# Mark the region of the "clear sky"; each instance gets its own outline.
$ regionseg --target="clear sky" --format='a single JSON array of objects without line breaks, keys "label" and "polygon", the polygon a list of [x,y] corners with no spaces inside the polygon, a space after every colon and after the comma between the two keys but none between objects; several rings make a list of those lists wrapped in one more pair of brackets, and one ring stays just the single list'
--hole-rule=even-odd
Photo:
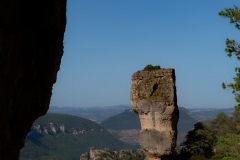
[{"label": "clear sky", "polygon": [[222,82],[232,82],[232,79],[235,75],[234,68],[240,64],[234,57],[228,58],[224,50],[225,46],[225,40],[227,37],[239,40],[239,36],[240,32],[231,25],[228,19],[218,16],[218,12],[224,8],[231,7],[235,4],[240,6],[239,0],[121,0],[68,0],[67,11],[67,24],[64,43],[64,54],[57,82],[54,86],[51,105],[57,106],[85,107],[119,105],[122,104],[130,104],[130,98],[131,75],[138,70],[142,69],[148,64],[159,65],[163,68],[174,68],[176,71],[176,81],[178,101],[178,105],[184,107],[217,107],[221,108],[232,107],[236,104],[234,98],[230,90],[224,90],[220,87]]}]

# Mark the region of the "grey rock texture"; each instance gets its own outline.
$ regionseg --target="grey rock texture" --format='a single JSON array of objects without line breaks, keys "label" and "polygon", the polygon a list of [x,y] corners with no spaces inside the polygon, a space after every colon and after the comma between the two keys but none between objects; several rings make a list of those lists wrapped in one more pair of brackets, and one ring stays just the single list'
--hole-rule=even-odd
[{"label": "grey rock texture", "polygon": [[177,125],[179,117],[179,112],[177,104],[177,100],[175,82],[175,73],[174,69],[157,69],[159,70],[145,71],[141,71],[135,72],[132,76],[132,83],[130,97],[132,108],[139,116],[141,124],[141,128],[139,142],[146,155],[146,160],[152,160],[169,159],[174,151],[176,145],[177,129]]},{"label": "grey rock texture", "polygon": [[61,59],[63,52],[63,40],[66,22],[66,0],[42,0],[38,1],[32,0],[1,0],[0,5],[0,124],[2,129],[0,131],[0,160],[14,160],[18,159],[20,149],[24,146],[24,142],[34,120],[47,112],[49,105],[52,92],[52,87],[56,80],[56,76],[60,66]]},{"label": "grey rock texture", "polygon": [[112,151],[108,149],[96,149],[92,147],[91,149],[90,147],[90,153],[87,152],[82,154],[80,157],[80,160],[134,160],[144,160],[144,156],[145,157],[142,151],[143,150],[137,149],[139,150],[128,150]]}]

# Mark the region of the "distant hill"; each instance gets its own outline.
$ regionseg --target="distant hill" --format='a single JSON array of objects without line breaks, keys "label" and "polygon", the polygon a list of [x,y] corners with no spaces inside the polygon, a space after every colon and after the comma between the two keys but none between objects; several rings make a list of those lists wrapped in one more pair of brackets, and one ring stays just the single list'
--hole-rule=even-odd
[{"label": "distant hill", "polygon": [[188,109],[191,113],[193,117],[199,121],[208,121],[214,119],[218,113],[222,112],[226,114],[227,115],[231,115],[234,110],[234,108],[221,108],[223,109],[219,108],[188,108]]},{"label": "distant hill", "polygon": [[138,115],[131,109],[128,109],[123,112],[114,116],[111,117],[103,121],[101,124],[104,128],[109,129],[121,130],[136,129],[140,129],[140,123]]},{"label": "distant hill", "polygon": [[128,105],[116,105],[114,106],[94,107],[77,107],[79,108],[73,107],[62,107],[50,106],[48,113],[56,113],[74,115],[80,117],[86,118],[97,122],[101,122],[106,119],[117,114],[121,113],[126,109],[132,108]]},{"label": "distant hill", "polygon": [[81,154],[88,151],[90,147],[100,148],[98,149],[108,148],[112,150],[129,149],[136,148],[136,146],[131,145],[124,143],[113,136],[106,130],[98,124],[89,120],[75,116],[58,114],[48,114],[35,121],[30,132],[27,137],[25,147],[21,151],[20,160],[78,160]]},{"label": "distant hill", "polygon": [[[98,122],[98,123],[102,122],[101,125],[108,130],[111,134],[125,142],[132,144],[138,144],[138,138],[140,129],[140,125],[138,117],[135,113],[131,111],[131,105],[114,105],[116,106],[100,107],[81,108],[65,107],[50,107],[49,112],[52,113],[61,113],[79,116]],[[207,121],[213,119],[219,112],[223,112],[228,115],[232,114],[233,108],[222,109],[216,108],[187,108],[179,107],[180,113],[180,119],[178,125],[178,143],[181,143],[184,139],[187,132],[192,129],[194,124],[198,121]]]},{"label": "distant hill", "polygon": [[[99,123],[102,122],[107,119],[118,114],[122,113],[124,110],[131,109],[131,105],[114,105],[116,106],[96,107],[84,107],[86,108],[80,107],[79,108],[73,107],[60,107],[52,106],[50,107],[48,112],[51,113],[56,113],[74,115],[88,119]],[[216,116],[219,112],[223,112],[228,115],[229,115],[233,112],[234,108],[222,108],[224,109],[218,108],[187,108],[188,111],[193,118],[198,120],[199,121],[207,121],[212,119],[216,117]]]},{"label": "distant hill", "polygon": [[[126,142],[131,142],[131,139],[135,136],[131,135],[131,133],[136,136],[136,132],[138,133],[141,128],[139,119],[137,114],[135,114],[130,108],[129,110],[125,110],[124,112],[109,118],[101,123],[102,126],[107,129],[114,135],[123,140]],[[194,125],[197,121],[186,108],[180,107],[179,106],[180,118],[179,116],[178,129],[178,141],[179,143],[183,141],[187,132],[192,129]],[[135,143],[137,143],[138,139],[137,137]]]},{"label": "distant hill", "polygon": [[179,133],[184,133],[188,132],[188,131],[193,129],[194,124],[198,122],[198,120],[193,116],[192,116],[191,112],[187,111],[189,110],[183,107],[179,107],[179,115],[178,130]]}]

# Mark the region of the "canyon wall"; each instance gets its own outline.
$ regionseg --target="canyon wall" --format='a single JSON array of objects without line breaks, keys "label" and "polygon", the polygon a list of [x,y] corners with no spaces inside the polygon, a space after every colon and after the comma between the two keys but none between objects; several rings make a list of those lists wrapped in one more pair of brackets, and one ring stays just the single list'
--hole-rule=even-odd
[{"label": "canyon wall", "polygon": [[171,155],[172,155],[176,145],[177,129],[177,125],[179,114],[177,103],[176,89],[175,84],[175,73],[174,69],[158,69],[156,70],[146,71],[144,70],[136,72],[132,76],[132,83],[130,96],[131,104],[133,109],[139,116],[141,124],[140,138],[139,141],[142,148],[146,155],[146,160],[160,160],[171,159]]},{"label": "canyon wall", "polygon": [[29,131],[34,120],[47,112],[49,105],[52,92],[52,87],[56,80],[57,73],[60,67],[61,58],[63,53],[63,41],[66,22],[66,0],[1,0],[0,5],[0,124],[1,128],[0,133],[0,160],[13,160],[18,159],[20,150],[24,145],[25,138]]}]

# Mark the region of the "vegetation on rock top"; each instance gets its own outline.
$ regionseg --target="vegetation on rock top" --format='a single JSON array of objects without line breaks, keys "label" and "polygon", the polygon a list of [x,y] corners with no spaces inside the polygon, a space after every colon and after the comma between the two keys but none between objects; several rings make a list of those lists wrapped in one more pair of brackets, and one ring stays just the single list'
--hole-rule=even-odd
[{"label": "vegetation on rock top", "polygon": [[146,67],[142,70],[146,71],[157,70],[162,68],[158,65],[154,66],[150,64],[146,65],[148,66],[144,66]]}]

